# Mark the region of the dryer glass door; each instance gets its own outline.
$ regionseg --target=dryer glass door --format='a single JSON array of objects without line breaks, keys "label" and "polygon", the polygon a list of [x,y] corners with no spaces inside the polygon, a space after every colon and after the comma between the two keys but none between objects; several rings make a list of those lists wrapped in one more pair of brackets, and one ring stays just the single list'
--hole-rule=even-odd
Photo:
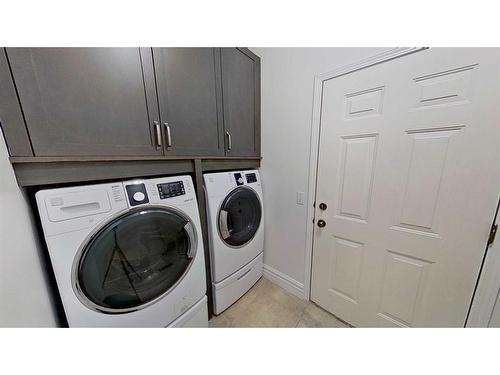
[{"label": "dryer glass door", "polygon": [[243,186],[241,186],[230,192],[223,202],[219,211],[218,222],[219,235],[224,242],[230,246],[235,247],[241,247],[251,241],[258,229],[260,224],[262,213],[261,203],[257,194],[253,189]]},{"label": "dryer glass door", "polygon": [[107,313],[122,313],[136,310],[156,301],[166,294],[179,282],[188,271],[196,250],[196,237],[193,225],[182,213],[172,209],[152,207],[140,207],[116,218],[96,232],[83,249],[75,264],[73,277],[75,289],[81,301],[90,308]]}]

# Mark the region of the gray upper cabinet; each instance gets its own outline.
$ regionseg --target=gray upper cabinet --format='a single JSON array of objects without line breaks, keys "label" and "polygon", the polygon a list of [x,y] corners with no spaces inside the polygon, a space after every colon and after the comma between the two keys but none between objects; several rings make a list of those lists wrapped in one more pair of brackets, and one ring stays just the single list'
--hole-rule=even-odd
[{"label": "gray upper cabinet", "polygon": [[210,48],[153,48],[153,54],[157,85],[160,116],[163,128],[166,148],[166,155],[201,156],[223,155],[224,151],[220,105],[220,57],[218,49]]},{"label": "gray upper cabinet", "polygon": [[29,138],[17,97],[13,81],[11,76],[5,51],[1,48],[0,53],[0,125],[7,141],[8,150],[11,156],[33,156]]},{"label": "gray upper cabinet", "polygon": [[151,156],[163,154],[163,149],[156,138],[156,131],[160,134],[160,127],[154,125],[154,120],[159,120],[156,96],[151,50],[135,48],[7,48],[7,54],[15,85],[17,89],[32,147],[35,156]]},{"label": "gray upper cabinet", "polygon": [[11,156],[20,157],[13,162],[35,162],[32,158],[43,157],[35,161],[82,160],[83,156],[95,160],[133,159],[198,158],[224,157],[245,158],[260,158],[260,58],[246,48],[7,48],[0,50],[0,122]]},{"label": "gray upper cabinet", "polygon": [[260,156],[260,58],[245,48],[221,48],[221,55],[223,108],[226,151],[226,156]]}]

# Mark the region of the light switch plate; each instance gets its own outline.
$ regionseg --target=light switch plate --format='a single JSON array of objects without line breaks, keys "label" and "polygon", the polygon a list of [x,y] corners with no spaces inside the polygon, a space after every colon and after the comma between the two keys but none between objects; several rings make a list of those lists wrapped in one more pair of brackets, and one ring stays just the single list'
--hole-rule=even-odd
[{"label": "light switch plate", "polygon": [[296,197],[296,203],[299,205],[304,205],[305,203],[305,193],[303,192],[297,192]]}]

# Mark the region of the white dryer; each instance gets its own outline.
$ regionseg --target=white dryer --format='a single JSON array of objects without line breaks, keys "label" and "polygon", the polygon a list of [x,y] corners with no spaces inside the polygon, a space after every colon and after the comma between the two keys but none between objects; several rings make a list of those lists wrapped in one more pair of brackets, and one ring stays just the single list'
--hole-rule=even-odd
[{"label": "white dryer", "polygon": [[214,301],[214,313],[219,314],[231,305],[252,287],[262,275],[264,238],[263,200],[260,176],[258,170],[249,170],[204,174],[204,185],[206,193],[210,248],[212,282]]},{"label": "white dryer", "polygon": [[70,326],[81,327],[155,327],[178,326],[208,326],[203,244],[197,202],[191,176],[180,176],[45,190],[37,192],[36,199],[50,258],[66,316]]}]

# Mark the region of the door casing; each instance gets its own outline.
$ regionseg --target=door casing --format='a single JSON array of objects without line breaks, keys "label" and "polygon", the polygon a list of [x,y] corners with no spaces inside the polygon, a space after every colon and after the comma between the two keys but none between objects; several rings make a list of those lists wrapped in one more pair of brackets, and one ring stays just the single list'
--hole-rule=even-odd
[{"label": "door casing", "polygon": [[[500,237],[498,237],[487,247],[473,299],[469,312],[466,324],[466,327],[475,328],[485,328],[490,326],[494,313],[498,313],[500,298]],[[500,199],[495,219],[494,224],[500,224],[500,219],[499,215],[500,207]]]}]

